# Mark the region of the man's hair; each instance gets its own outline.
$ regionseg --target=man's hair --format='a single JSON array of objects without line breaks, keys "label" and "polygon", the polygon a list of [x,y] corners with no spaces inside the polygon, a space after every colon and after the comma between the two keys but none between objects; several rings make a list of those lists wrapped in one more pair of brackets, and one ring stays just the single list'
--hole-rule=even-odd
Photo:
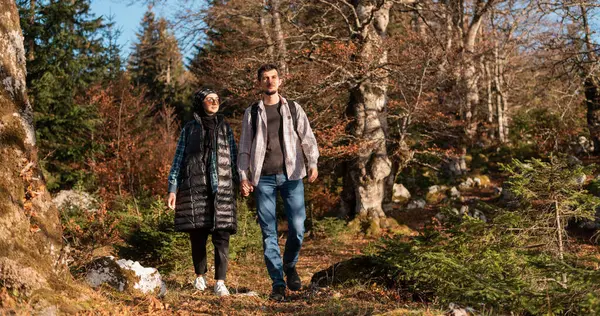
[{"label": "man's hair", "polygon": [[268,71],[275,70],[279,73],[279,69],[278,69],[277,65],[273,64],[264,64],[258,69],[257,74],[257,79],[260,81],[262,78],[263,73]]}]

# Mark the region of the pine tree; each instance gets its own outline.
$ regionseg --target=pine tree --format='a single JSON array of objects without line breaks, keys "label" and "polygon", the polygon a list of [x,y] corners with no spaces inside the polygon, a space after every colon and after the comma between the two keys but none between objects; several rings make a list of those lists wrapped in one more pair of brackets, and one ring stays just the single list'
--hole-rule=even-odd
[{"label": "pine tree", "polygon": [[55,0],[21,2],[21,23],[23,27],[28,59],[27,66],[27,84],[30,88],[30,96],[33,104],[36,133],[42,158],[41,162],[47,174],[49,189],[65,188],[82,183],[88,177],[83,168],[88,156],[92,151],[90,140],[97,115],[95,108],[78,102],[78,98],[90,84],[102,80],[106,73],[107,62],[104,45],[99,32],[105,28],[102,18],[95,18],[90,12],[90,0],[59,1]]},{"label": "pine tree", "polygon": [[107,18],[106,23],[106,28],[102,31],[106,47],[105,54],[107,62],[106,74],[105,75],[107,80],[113,82],[123,74],[123,63],[121,57],[121,46],[117,42],[122,33],[121,29],[115,27],[114,15],[110,14]]},{"label": "pine tree", "polygon": [[129,70],[134,86],[146,89],[146,96],[155,103],[155,112],[167,106],[174,106],[180,115],[186,110],[185,101],[189,92],[186,86],[185,73],[182,61],[182,56],[176,39],[169,29],[167,21],[163,18],[157,19],[150,6],[142,19],[140,30],[137,34],[138,41],[133,45],[133,52],[129,62]]}]

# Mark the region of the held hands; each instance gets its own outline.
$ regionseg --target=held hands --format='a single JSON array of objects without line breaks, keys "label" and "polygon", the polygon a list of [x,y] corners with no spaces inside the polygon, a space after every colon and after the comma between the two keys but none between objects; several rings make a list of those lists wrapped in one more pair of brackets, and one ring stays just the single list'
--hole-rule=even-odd
[{"label": "held hands", "polygon": [[308,182],[311,183],[312,183],[317,179],[318,175],[318,169],[316,168],[310,168],[308,174]]},{"label": "held hands", "polygon": [[[241,183],[241,193],[243,197],[247,197],[250,193],[254,191],[254,188],[252,184],[247,180],[242,180]],[[308,183],[312,183],[317,179],[318,175],[318,169],[316,168],[310,168],[308,174]]]},{"label": "held hands", "polygon": [[167,204],[169,208],[169,209],[174,210],[175,208],[176,198],[176,194],[172,192],[168,194],[168,197]]},{"label": "held hands", "polygon": [[251,183],[247,180],[242,180],[241,183],[241,193],[243,197],[247,197],[253,190],[254,189]]}]

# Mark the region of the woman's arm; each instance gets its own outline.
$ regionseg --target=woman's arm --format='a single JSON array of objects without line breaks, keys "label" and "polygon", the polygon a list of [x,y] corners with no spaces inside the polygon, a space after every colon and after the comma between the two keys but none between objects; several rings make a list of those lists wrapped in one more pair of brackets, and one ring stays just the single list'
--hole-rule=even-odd
[{"label": "woman's arm", "polygon": [[185,125],[180,134],[175,154],[170,171],[168,179],[169,184],[168,185],[168,193],[176,193],[178,185],[178,178],[180,170],[181,165],[185,151],[186,141],[186,128]]},{"label": "woman's arm", "polygon": [[228,142],[230,146],[230,155],[231,163],[232,175],[234,183],[235,185],[239,184],[239,176],[237,164],[237,154],[238,156],[237,147],[233,132],[229,124],[227,124],[227,130]]}]

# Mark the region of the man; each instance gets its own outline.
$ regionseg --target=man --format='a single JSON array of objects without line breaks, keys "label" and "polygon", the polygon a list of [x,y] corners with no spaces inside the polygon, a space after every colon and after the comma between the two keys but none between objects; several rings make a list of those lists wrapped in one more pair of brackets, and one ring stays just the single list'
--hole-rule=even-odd
[{"label": "man", "polygon": [[[264,255],[266,266],[273,283],[270,298],[277,301],[284,301],[286,284],[291,291],[301,290],[301,281],[296,271],[296,267],[304,233],[305,210],[303,178],[307,175],[304,156],[308,163],[308,181],[312,183],[318,177],[317,162],[319,155],[317,144],[306,114],[298,104],[281,96],[277,91],[283,82],[279,77],[277,65],[267,64],[258,69],[258,83],[261,89],[261,100],[246,109],[243,120],[238,159],[238,166],[243,196],[248,196],[250,192],[254,192],[263,239]],[[288,221],[288,235],[282,262],[277,235],[276,196],[278,191],[283,201]]]}]

